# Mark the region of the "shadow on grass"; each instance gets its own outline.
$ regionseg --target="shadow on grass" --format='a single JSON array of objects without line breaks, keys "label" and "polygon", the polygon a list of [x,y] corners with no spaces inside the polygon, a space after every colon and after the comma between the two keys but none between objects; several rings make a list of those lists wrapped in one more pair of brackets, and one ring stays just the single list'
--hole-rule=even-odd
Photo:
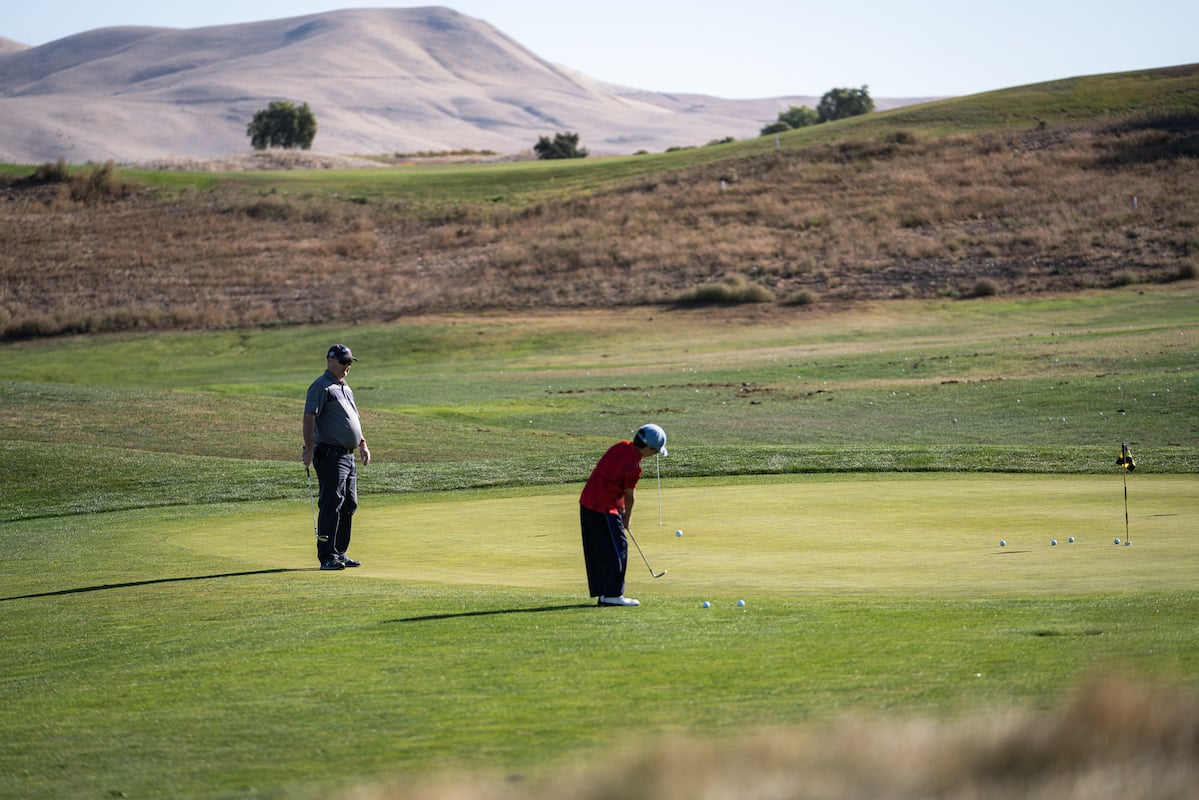
[{"label": "shadow on grass", "polygon": [[384,624],[422,622],[474,617],[512,614],[553,612],[585,608],[596,608],[595,603],[588,603],[528,608],[498,609],[482,611],[472,611],[456,613],[437,614],[388,620]]},{"label": "shadow on grass", "polygon": [[296,568],[280,568],[208,575],[153,579],[91,586],[6,597],[0,597],[0,602],[15,600],[59,596],[157,584],[215,579],[303,571],[317,571],[318,567],[300,569]]}]

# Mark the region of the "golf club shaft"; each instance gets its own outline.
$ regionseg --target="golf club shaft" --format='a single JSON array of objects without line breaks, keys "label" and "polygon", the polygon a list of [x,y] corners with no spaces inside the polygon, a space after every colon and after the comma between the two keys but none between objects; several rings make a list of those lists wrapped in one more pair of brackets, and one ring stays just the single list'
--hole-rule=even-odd
[{"label": "golf club shaft", "polygon": [[650,565],[644,553],[630,531],[626,527],[625,532],[627,536],[633,543],[650,573],[652,577],[656,579],[661,577],[666,574],[666,570],[656,574]]},{"label": "golf club shaft", "polygon": [[312,512],[312,516],[314,532],[314,536],[319,539],[319,533],[317,525],[317,519],[315,503],[315,498],[312,485],[310,467],[305,464],[305,469],[307,480],[308,491],[310,496],[310,501]]},{"label": "golf club shaft", "polygon": [[657,482],[657,493],[659,517],[659,526],[663,526],[662,498],[659,456],[655,453],[655,462]]}]

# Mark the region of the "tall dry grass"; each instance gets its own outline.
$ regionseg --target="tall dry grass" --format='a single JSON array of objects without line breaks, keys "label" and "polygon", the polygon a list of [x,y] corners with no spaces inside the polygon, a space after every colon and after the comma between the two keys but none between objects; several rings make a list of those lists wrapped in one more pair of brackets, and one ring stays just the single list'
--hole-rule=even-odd
[{"label": "tall dry grass", "polygon": [[[573,307],[694,301],[721,302],[839,302],[865,298],[1009,295],[1193,278],[1199,262],[1199,120],[1199,116],[933,139],[913,133],[743,158],[636,180],[585,196],[521,208],[469,204],[418,215],[399,199],[365,204],[334,197],[251,196],[220,190],[167,198],[129,186],[107,165],[79,189],[61,180],[9,182],[0,195],[0,335],[11,338],[114,329],[296,324],[339,316],[371,321],[422,311],[550,306]],[[755,286],[723,294],[709,288],[740,280]]]},{"label": "tall dry grass", "polygon": [[1192,800],[1199,785],[1199,704],[1193,696],[1178,689],[1148,686],[1120,678],[1089,684],[1065,709],[1052,713],[1006,713],[955,720],[853,719],[827,725],[764,731],[731,740],[672,738],[631,750],[627,747],[599,748],[587,764],[534,781],[446,778],[415,788],[362,787],[344,795],[359,800],[741,800],[932,800]]}]

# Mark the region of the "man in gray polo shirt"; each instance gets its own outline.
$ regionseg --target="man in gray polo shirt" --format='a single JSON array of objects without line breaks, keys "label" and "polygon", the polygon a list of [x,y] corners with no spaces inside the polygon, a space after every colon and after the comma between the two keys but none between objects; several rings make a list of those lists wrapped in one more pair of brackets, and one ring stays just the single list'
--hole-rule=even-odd
[{"label": "man in gray polo shirt", "polygon": [[371,455],[362,433],[361,422],[352,391],[345,379],[355,359],[347,345],[335,344],[327,352],[327,370],[308,388],[303,419],[304,447],[302,457],[306,470],[311,464],[317,473],[319,490],[316,544],[320,570],[338,570],[362,565],[346,555],[351,537],[352,518],[357,508],[355,449],[359,450],[363,465],[370,464]]}]

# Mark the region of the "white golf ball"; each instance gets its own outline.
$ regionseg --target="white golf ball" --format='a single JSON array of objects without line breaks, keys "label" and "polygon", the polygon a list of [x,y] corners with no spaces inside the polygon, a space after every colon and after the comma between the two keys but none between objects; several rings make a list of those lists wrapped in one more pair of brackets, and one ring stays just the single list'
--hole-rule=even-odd
[{"label": "white golf ball", "polygon": [[739,607],[743,607],[745,606],[745,602],[742,598],[737,601],[737,606]]},{"label": "white golf ball", "polygon": [[1076,539],[1072,536],[1068,537],[1068,543],[1073,543],[1075,540]]},{"label": "white golf ball", "polygon": [[1051,546],[1056,546],[1058,543],[1059,542],[1055,539],[1051,539]]},{"label": "white golf ball", "polygon": [[1115,538],[1114,540],[1114,544],[1119,545],[1121,542],[1122,541],[1118,538]]},{"label": "white golf ball", "polygon": [[710,603],[709,601],[705,601],[701,604],[703,608],[708,608],[710,607]]},{"label": "white golf ball", "polygon": [[1000,548],[1001,547],[1005,547],[1006,545],[1006,541],[1001,539],[999,543]]},{"label": "white golf ball", "polygon": [[680,538],[683,534],[682,530],[676,530],[675,532],[675,536]]}]

